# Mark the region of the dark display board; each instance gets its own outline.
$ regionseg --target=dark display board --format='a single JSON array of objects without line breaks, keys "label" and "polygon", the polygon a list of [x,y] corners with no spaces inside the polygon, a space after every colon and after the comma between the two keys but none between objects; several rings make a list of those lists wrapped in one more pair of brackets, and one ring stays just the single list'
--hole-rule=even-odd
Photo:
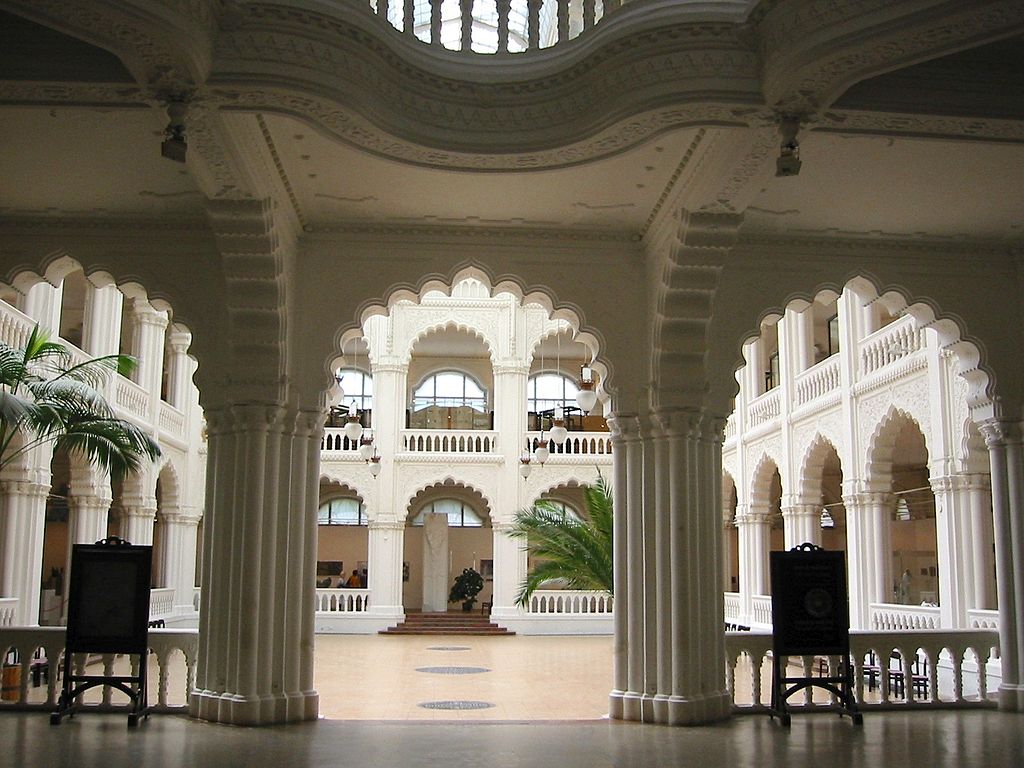
[{"label": "dark display board", "polygon": [[846,655],[849,650],[849,614],[845,554],[841,551],[826,551],[818,549],[770,553],[774,653],[780,655]]},{"label": "dark display board", "polygon": [[147,643],[150,597],[152,546],[114,546],[103,544],[86,545],[77,543],[72,549],[72,557],[67,626],[67,648],[69,652],[118,653],[140,654],[149,651]]}]

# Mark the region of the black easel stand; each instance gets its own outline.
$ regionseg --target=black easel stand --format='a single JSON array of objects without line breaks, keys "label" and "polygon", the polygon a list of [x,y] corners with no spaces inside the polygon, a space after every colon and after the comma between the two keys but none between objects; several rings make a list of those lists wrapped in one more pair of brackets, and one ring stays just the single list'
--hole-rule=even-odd
[{"label": "black easel stand", "polygon": [[[814,544],[804,543],[786,552],[772,552],[770,556],[772,594],[773,646],[773,677],[770,716],[779,717],[783,726],[790,727],[791,717],[787,699],[795,693],[814,687],[826,690],[837,699],[836,705],[820,709],[850,716],[855,725],[862,725],[863,717],[853,694],[853,667],[850,656],[848,598],[846,579],[845,553],[826,551]],[[839,670],[827,676],[786,676],[786,663],[789,656],[802,656],[819,655],[840,658]]]},{"label": "black easel stand", "polygon": [[[110,686],[129,696],[128,725],[133,727],[150,712],[147,697],[148,622],[152,546],[134,546],[119,537],[111,537],[90,545],[73,545],[69,598],[67,635],[63,664],[63,682],[57,710],[50,715],[50,725],[59,725],[65,716],[72,717],[81,707],[75,702],[83,693],[96,686]],[[71,657],[76,653],[138,655],[139,661],[136,675],[107,675],[73,674]]]}]

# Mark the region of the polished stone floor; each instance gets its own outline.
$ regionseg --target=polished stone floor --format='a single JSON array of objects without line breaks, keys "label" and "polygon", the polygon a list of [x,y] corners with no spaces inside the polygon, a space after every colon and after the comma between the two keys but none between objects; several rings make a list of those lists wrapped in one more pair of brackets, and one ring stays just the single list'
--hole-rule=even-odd
[{"label": "polished stone floor", "polygon": [[914,712],[867,714],[862,729],[831,715],[796,716],[788,732],[765,717],[739,717],[711,727],[681,728],[602,721],[554,723],[408,723],[326,720],[296,725],[253,728],[212,725],[177,716],[155,716],[131,731],[122,716],[81,714],[57,727],[50,726],[44,713],[6,713],[0,716],[0,768],[223,768],[233,766],[271,766],[283,768],[410,768],[422,766],[453,768],[552,766],[559,768],[655,768],[793,768],[799,766],[837,768],[1017,768],[1024,763],[1024,716],[993,712]]}]

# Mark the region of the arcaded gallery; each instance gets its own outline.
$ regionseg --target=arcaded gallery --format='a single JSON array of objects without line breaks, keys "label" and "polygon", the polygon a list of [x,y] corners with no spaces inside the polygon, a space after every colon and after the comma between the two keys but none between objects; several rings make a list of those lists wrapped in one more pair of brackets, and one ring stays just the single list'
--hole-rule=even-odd
[{"label": "arcaded gallery", "polygon": [[[137,366],[96,383],[115,414],[157,442],[160,456],[121,478],[73,447],[7,430],[17,386],[4,377],[0,466],[0,730],[16,765],[30,768],[142,751],[161,765],[232,765],[284,760],[299,765],[480,764],[500,764],[679,765],[701,753],[709,765],[788,764],[847,754],[850,765],[1005,765],[1024,745],[1024,5],[1015,0],[275,0],[0,0],[0,343],[16,352],[45,330],[70,364],[130,354]],[[151,549],[147,652],[139,658],[74,646],[73,552],[112,536]],[[609,487],[614,589],[582,589],[570,578],[550,578],[522,597],[526,576],[545,561],[517,531],[517,514],[540,503],[577,526],[591,525],[588,491]],[[782,564],[803,556],[838,563],[835,592],[810,588],[801,610],[842,623],[842,649],[781,644],[794,610]],[[49,725],[71,676],[137,674],[142,665],[149,711],[137,728],[124,728],[122,692],[106,684],[78,697],[75,718]],[[780,679],[812,681],[779,704]],[[468,599],[456,589],[466,573],[479,582]]]}]

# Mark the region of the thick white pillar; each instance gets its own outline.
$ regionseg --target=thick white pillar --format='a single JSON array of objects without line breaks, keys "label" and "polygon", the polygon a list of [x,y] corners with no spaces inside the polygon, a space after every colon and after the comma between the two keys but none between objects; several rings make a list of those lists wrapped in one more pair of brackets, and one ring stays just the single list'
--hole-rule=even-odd
[{"label": "thick white pillar", "polygon": [[890,516],[894,507],[894,498],[892,494],[881,492],[865,492],[843,495],[847,521],[847,563],[851,629],[870,629],[870,603],[892,603],[893,578]]},{"label": "thick white pillar", "polygon": [[627,688],[624,697],[624,718],[630,720],[640,720],[642,716],[642,706],[645,687],[645,596],[643,460],[643,449],[639,418],[629,417],[627,428],[623,430],[627,478],[625,514],[626,520],[626,564],[627,571],[626,592],[629,602],[624,606],[628,624],[627,673]]},{"label": "thick white pillar", "polygon": [[151,467],[145,467],[141,471],[126,478],[123,484],[120,502],[120,537],[135,545],[153,545],[154,527],[158,506],[155,491],[155,478]]},{"label": "thick white pillar", "polygon": [[996,598],[996,590],[991,483],[988,475],[974,474],[965,477],[962,490],[965,496],[970,523],[966,526],[967,532],[964,537],[969,545],[971,564],[973,575],[973,593],[968,607],[979,609],[995,609],[997,605]]},{"label": "thick white pillar", "polygon": [[741,554],[740,573],[741,593],[748,596],[765,595],[770,594],[769,572],[770,530],[769,512],[768,507],[751,503],[747,505],[738,505],[736,523],[739,533]]},{"label": "thick white pillar", "polygon": [[821,505],[797,503],[782,507],[782,513],[784,524],[784,546],[787,551],[806,542],[819,546],[821,545]]},{"label": "thick white pillar", "polygon": [[378,521],[368,523],[368,587],[371,591],[370,607],[369,613],[389,619],[399,620],[404,612],[402,604],[402,575],[405,523],[392,520]]},{"label": "thick white pillar", "polygon": [[613,687],[609,697],[609,716],[614,719],[627,719],[625,701],[629,685],[628,651],[630,642],[628,572],[627,499],[628,473],[626,443],[628,439],[635,439],[638,427],[635,418],[627,419],[620,416],[614,416],[608,420],[611,435],[614,479],[612,485],[614,515],[613,520],[614,596]]},{"label": "thick white pillar", "polygon": [[190,714],[208,720],[245,725],[316,719],[319,697],[313,687],[316,538],[316,515],[323,416],[319,409],[298,411],[282,404],[244,404],[214,407],[206,411],[209,442],[199,649],[195,690],[190,701]]},{"label": "thick white pillar", "polygon": [[159,570],[162,575],[164,587],[174,588],[174,613],[189,613],[194,610],[193,603],[195,584],[196,554],[198,526],[201,519],[194,511],[182,509],[160,511],[162,534],[160,550],[156,555],[159,559]]},{"label": "thick white pillar", "polygon": [[967,613],[974,596],[974,571],[971,560],[973,554],[970,539],[971,521],[969,497],[965,490],[966,478],[960,474],[931,478],[930,484],[934,495],[936,517],[935,524],[938,569],[938,599],[940,610],[941,626],[945,628],[968,628]]},{"label": "thick white pillar", "polygon": [[94,357],[116,354],[119,350],[123,303],[124,296],[112,281],[88,278],[83,320],[82,350]]},{"label": "thick white pillar", "polygon": [[185,411],[191,401],[192,372],[193,365],[187,354],[192,338],[191,333],[174,328],[169,335],[170,354],[168,361],[168,381],[167,402],[178,410]]},{"label": "thick white pillar", "polygon": [[58,337],[60,326],[62,291],[63,283],[58,288],[43,280],[33,285],[26,293],[24,299],[24,313],[35,321],[42,331],[47,331],[51,340]]},{"label": "thick white pillar", "polygon": [[[72,467],[68,503],[69,510],[68,533],[68,544],[65,563],[65,585],[69,585],[73,575],[71,569],[71,553],[74,544],[92,544],[108,537],[108,518],[111,502],[110,480],[91,467]],[[67,605],[65,601],[62,614],[66,616]],[[65,600],[68,592],[65,586]]]},{"label": "thick white pillar", "polygon": [[[45,528],[46,499],[50,489],[49,446],[44,446],[23,456],[22,460],[6,467],[0,477],[0,596],[19,598],[18,609],[13,623],[19,625],[38,626],[39,618],[42,560]],[[47,459],[43,464],[41,456]]]},{"label": "thick white pillar", "polygon": [[669,484],[669,529],[671,556],[672,685],[668,705],[668,725],[692,725],[728,718],[732,704],[725,689],[724,610],[722,594],[716,574],[720,572],[721,445],[724,420],[690,411],[675,411],[668,417],[668,477],[658,475]]},{"label": "thick white pillar", "polygon": [[1024,712],[1024,441],[1022,437],[1022,424],[1018,421],[992,419],[980,425],[989,449],[1000,630],[1000,648],[1002,679],[999,690],[999,706],[1003,711]]},{"label": "thick white pillar", "polygon": [[650,532],[654,539],[654,581],[655,593],[653,603],[655,652],[656,664],[653,671],[655,687],[652,705],[653,722],[668,723],[672,688],[673,653],[672,598],[673,583],[672,564],[672,531],[670,474],[672,470],[670,463],[670,433],[672,429],[672,415],[661,413],[653,417],[653,469],[644,478],[653,484],[653,496],[647,495],[652,504],[654,527]]},{"label": "thick white pillar", "polygon": [[520,611],[515,605],[517,593],[526,576],[527,566],[527,557],[523,541],[512,538],[509,534],[513,524],[496,522],[492,524],[493,545],[492,550],[494,565],[493,590],[491,616],[496,619],[509,615],[518,615]]}]

